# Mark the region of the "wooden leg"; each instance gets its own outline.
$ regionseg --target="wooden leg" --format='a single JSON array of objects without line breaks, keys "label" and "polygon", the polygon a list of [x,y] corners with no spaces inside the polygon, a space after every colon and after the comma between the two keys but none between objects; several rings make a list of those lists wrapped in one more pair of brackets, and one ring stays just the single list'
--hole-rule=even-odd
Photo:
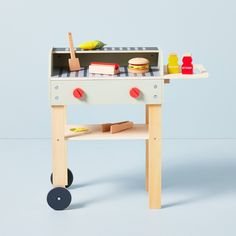
[{"label": "wooden leg", "polygon": [[[148,187],[149,171],[149,140],[146,140],[146,190],[148,193]],[[145,108],[146,110],[146,125],[148,125],[149,121],[149,117],[148,106],[147,104]]]},{"label": "wooden leg", "polygon": [[157,208],[161,208],[161,105],[148,105],[149,121],[149,182],[148,180],[149,185],[148,190],[149,188],[149,207],[153,209]]},{"label": "wooden leg", "polygon": [[64,106],[52,106],[52,158],[53,180],[53,186],[56,187],[65,187],[66,184],[67,186],[67,157],[66,142],[64,138],[65,129],[66,121],[66,107]]}]

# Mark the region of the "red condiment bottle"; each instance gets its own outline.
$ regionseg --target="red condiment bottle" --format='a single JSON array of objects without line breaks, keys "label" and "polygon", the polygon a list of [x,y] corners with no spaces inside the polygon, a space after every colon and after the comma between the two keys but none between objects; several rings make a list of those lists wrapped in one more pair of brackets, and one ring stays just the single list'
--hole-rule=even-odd
[{"label": "red condiment bottle", "polygon": [[187,54],[183,56],[182,61],[183,63],[181,69],[182,67],[182,74],[193,74],[193,69],[192,58],[191,54]]}]

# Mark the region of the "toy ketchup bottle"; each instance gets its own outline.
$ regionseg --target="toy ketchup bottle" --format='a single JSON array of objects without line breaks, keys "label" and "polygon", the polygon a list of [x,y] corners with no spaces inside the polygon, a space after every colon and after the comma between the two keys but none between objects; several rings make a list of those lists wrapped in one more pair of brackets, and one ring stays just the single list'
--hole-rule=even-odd
[{"label": "toy ketchup bottle", "polygon": [[193,69],[192,58],[191,54],[185,54],[182,59],[183,64],[182,65],[182,74],[193,74]]}]

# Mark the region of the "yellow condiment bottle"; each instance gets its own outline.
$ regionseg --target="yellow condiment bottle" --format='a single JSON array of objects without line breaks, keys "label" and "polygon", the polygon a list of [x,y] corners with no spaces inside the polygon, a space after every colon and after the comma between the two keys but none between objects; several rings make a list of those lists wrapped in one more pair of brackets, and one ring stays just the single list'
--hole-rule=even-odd
[{"label": "yellow condiment bottle", "polygon": [[170,55],[169,53],[168,61],[167,70],[168,74],[175,74],[180,73],[180,68],[178,62],[178,57],[176,53],[171,53]]}]

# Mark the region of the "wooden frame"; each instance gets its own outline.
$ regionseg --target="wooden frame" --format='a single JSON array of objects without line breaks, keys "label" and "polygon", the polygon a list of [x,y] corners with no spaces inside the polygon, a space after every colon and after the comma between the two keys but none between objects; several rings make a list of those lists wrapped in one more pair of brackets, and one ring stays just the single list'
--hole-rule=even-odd
[{"label": "wooden frame", "polygon": [[[82,58],[81,62],[82,66],[86,66],[92,58],[99,59],[104,58],[107,60],[115,60],[119,59],[119,64],[124,65],[131,56],[144,56],[149,58],[152,65],[156,66],[159,71],[159,75],[149,77],[141,76],[113,78],[113,77],[71,77],[55,78],[54,73],[54,67],[67,66],[69,53],[67,49],[53,49],[50,54],[49,74],[50,98],[52,113],[52,150],[53,187],[64,187],[68,184],[67,167],[67,147],[66,142],[69,140],[105,140],[132,139],[136,140],[141,139],[146,141],[146,190],[149,196],[149,208],[154,209],[161,208],[161,190],[162,186],[161,173],[161,156],[162,152],[161,147],[161,110],[163,87],[163,83],[169,83],[173,79],[187,79],[208,78],[208,73],[202,65],[194,65],[194,69],[198,72],[192,75],[174,74],[166,74],[166,66],[163,65],[162,52],[156,48],[143,48],[143,50],[128,50],[123,52],[114,48],[95,51],[82,51],[77,49],[76,53]],[[87,128],[92,132],[87,132],[75,137],[71,135],[70,131],[71,125],[67,125],[66,118],[66,105],[77,104],[110,104],[141,104],[145,105],[146,115],[145,124],[135,124],[132,128],[119,133],[112,134],[108,132],[103,133],[100,129],[100,125],[79,125]],[[81,100],[73,98],[73,89],[81,85],[85,91],[89,96]],[[141,88],[144,96],[140,99],[134,100],[128,93],[129,89],[136,86]],[[119,90],[115,89],[119,87]]]},{"label": "wooden frame", "polygon": [[66,186],[68,181],[67,178],[67,149],[66,142],[64,137],[66,122],[66,107],[64,106],[53,106],[51,107],[52,111],[52,158],[53,180],[53,186],[56,187],[64,187]]},{"label": "wooden frame", "polygon": [[146,139],[146,189],[149,193],[149,208],[161,208],[161,105],[157,104],[153,105],[146,105],[146,125],[135,125],[133,129],[127,130],[116,134],[104,133],[100,130],[98,125],[85,125],[82,127],[86,127],[92,130],[93,132],[85,134],[75,137],[67,138],[70,127],[66,125],[66,106],[52,106],[52,140],[53,156],[52,160],[53,166],[53,187],[65,187],[67,184],[67,150],[66,140],[91,140],[98,139],[96,140],[115,139]]},{"label": "wooden frame", "polygon": [[157,208],[161,208],[161,105],[155,105],[148,105],[148,121],[149,129],[148,127],[149,133],[147,158],[148,160],[148,177],[147,175],[148,180],[149,202],[149,207],[154,209]]},{"label": "wooden frame", "polygon": [[[146,190],[148,193],[149,186],[148,182],[149,178],[149,139],[147,139],[146,142]],[[148,105],[145,105],[145,111],[146,115],[145,120],[147,127],[149,123],[149,114]]]}]

